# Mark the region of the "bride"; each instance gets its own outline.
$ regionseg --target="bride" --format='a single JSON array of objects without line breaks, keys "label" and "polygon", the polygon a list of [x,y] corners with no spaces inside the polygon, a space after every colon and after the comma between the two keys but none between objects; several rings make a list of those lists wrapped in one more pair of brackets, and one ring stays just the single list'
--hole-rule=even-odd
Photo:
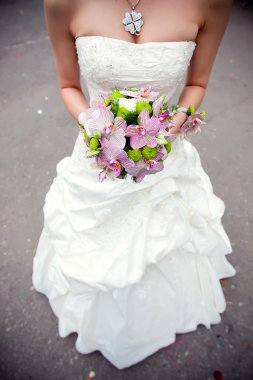
[{"label": "bride", "polygon": [[[89,353],[98,350],[118,369],[128,367],[144,359],[161,348],[175,342],[176,334],[193,331],[201,324],[207,327],[219,323],[226,304],[219,279],[235,275],[235,270],[225,256],[233,251],[221,221],[225,208],[224,201],[214,194],[210,179],[202,166],[198,152],[190,140],[176,138],[163,171],[145,177],[141,183],[120,179],[98,182],[98,174],[84,155],[85,145],[78,124],[99,94],[106,94],[113,88],[152,86],[157,91],[168,94],[172,99],[183,80],[184,86],[177,103],[185,107],[193,103],[197,110],[204,97],[212,67],[230,14],[232,0],[142,0],[135,3],[125,0],[44,0],[47,26],[56,61],[60,91],[66,107],[75,120],[77,137],[71,156],[64,157],[57,165],[57,174],[45,198],[44,223],[33,264],[33,283],[36,290],[47,296],[53,311],[58,318],[60,336],[65,337],[73,332],[77,333],[76,348],[80,353]],[[183,111],[175,116],[172,131],[177,134],[186,117]],[[133,5],[138,22],[122,21]],[[80,71],[84,79],[88,94],[87,99],[81,88]]]}]

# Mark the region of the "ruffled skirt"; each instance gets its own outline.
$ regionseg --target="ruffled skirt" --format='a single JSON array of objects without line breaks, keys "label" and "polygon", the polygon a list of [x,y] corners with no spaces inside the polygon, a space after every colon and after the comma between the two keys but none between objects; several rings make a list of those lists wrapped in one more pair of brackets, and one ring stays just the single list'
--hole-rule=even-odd
[{"label": "ruffled skirt", "polygon": [[225,310],[226,304],[219,279],[233,276],[236,272],[225,256],[233,251],[230,242],[221,222],[225,207],[224,202],[214,194],[209,177],[204,171],[197,151],[190,141],[177,139],[172,144],[172,150],[165,162],[165,169],[157,174],[146,176],[141,183],[134,183],[130,177],[125,180],[120,179],[98,182],[98,170],[91,167],[90,162],[84,155],[85,146],[80,131],[71,156],[63,158],[57,165],[57,174],[46,196],[44,207],[44,223],[33,264],[33,282],[35,289],[47,296],[53,311],[59,320],[59,333],[62,338],[73,332],[77,332],[76,349],[81,353],[88,353],[98,350],[118,369],[128,367],[142,360],[159,349],[174,342],[176,333],[185,333],[195,330],[200,323],[207,327],[220,321],[220,314]]}]

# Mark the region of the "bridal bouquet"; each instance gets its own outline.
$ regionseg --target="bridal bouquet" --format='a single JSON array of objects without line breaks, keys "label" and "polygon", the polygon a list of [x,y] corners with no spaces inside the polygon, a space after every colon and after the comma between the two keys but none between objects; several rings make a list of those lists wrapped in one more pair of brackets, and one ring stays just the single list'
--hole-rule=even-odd
[{"label": "bridal bouquet", "polygon": [[[205,111],[196,114],[193,104],[187,108],[176,105],[169,106],[167,93],[160,96],[159,92],[154,91],[150,85],[140,88],[132,88],[126,87],[122,90],[114,87],[107,97],[99,94],[100,101],[96,101],[87,111],[80,114],[78,119],[80,128],[84,135],[84,140],[87,146],[86,156],[92,160],[91,166],[101,170],[98,175],[100,183],[107,178],[115,179],[120,178],[124,179],[128,174],[136,182],[141,182],[146,175],[156,173],[164,169],[163,162],[173,148],[173,142],[177,137],[188,138],[191,134],[201,131],[201,125],[205,124]],[[185,112],[188,117],[176,134],[171,133],[171,128],[175,126],[173,122],[173,116],[179,112]]]}]

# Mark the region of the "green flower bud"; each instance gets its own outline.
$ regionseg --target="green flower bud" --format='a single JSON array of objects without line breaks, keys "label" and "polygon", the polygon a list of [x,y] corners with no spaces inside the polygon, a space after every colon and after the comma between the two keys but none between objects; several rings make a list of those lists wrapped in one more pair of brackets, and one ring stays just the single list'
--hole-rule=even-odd
[{"label": "green flower bud", "polygon": [[204,110],[200,112],[200,114],[204,119],[206,116],[206,111]]},{"label": "green flower bud", "polygon": [[116,117],[117,116],[122,117],[124,120],[130,112],[129,110],[124,107],[119,107],[117,113]]},{"label": "green flower bud", "polygon": [[195,112],[195,108],[194,104],[190,104],[187,111],[189,114],[194,114]]},{"label": "green flower bud", "polygon": [[141,111],[146,108],[150,114],[152,112],[152,108],[150,104],[148,102],[142,101],[140,101],[136,103],[136,111],[139,115]]},{"label": "green flower bud", "polygon": [[88,137],[88,135],[85,129],[83,133],[84,133],[84,139],[87,139]]},{"label": "green flower bud", "polygon": [[134,161],[135,162],[139,161],[142,157],[141,151],[138,149],[132,149],[134,150],[129,150],[127,151],[128,157]]},{"label": "green flower bud", "polygon": [[100,139],[102,137],[102,133],[100,131],[96,130],[94,133],[94,137],[97,139]]},{"label": "green flower bud", "polygon": [[164,145],[166,149],[166,150],[169,154],[171,150],[171,142],[169,142],[165,145]]},{"label": "green flower bud", "polygon": [[98,148],[99,144],[99,140],[97,138],[93,137],[92,137],[90,141],[90,144],[89,145],[91,150],[96,150]]},{"label": "green flower bud", "polygon": [[151,159],[155,157],[157,153],[157,149],[156,147],[152,148],[147,146],[144,146],[142,149],[142,153],[143,157],[147,159]]}]

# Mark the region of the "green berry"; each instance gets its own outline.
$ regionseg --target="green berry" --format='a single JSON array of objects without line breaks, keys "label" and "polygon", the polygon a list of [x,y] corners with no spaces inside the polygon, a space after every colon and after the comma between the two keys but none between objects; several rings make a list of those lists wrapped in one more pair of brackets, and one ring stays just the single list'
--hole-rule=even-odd
[{"label": "green berry", "polygon": [[195,112],[195,108],[194,104],[190,104],[187,111],[189,114],[194,114]]},{"label": "green berry", "polygon": [[122,117],[124,120],[130,112],[129,110],[124,107],[119,107],[117,111],[117,116]]},{"label": "green berry", "polygon": [[206,116],[206,111],[204,110],[200,112],[200,114],[204,119]]},{"label": "green berry", "polygon": [[167,152],[169,153],[171,150],[171,142],[168,142],[165,146]]},{"label": "green berry", "polygon": [[94,132],[94,136],[96,139],[100,139],[102,136],[101,132],[97,130],[95,131]]},{"label": "green berry", "polygon": [[140,113],[143,109],[147,109],[150,114],[152,112],[152,108],[150,104],[147,102],[144,101],[140,101],[136,103],[136,111],[139,115]]},{"label": "green berry", "polygon": [[142,153],[143,157],[147,159],[151,159],[155,157],[157,154],[157,149],[156,147],[152,148],[147,146],[144,146],[142,149]]},{"label": "green berry", "polygon": [[89,145],[91,150],[96,150],[98,148],[99,144],[99,140],[97,138],[93,137],[92,137],[90,141],[90,144]]},{"label": "green berry", "polygon": [[129,150],[127,151],[128,157],[134,161],[135,162],[139,161],[142,157],[141,151],[138,149],[132,149],[134,150]]}]

